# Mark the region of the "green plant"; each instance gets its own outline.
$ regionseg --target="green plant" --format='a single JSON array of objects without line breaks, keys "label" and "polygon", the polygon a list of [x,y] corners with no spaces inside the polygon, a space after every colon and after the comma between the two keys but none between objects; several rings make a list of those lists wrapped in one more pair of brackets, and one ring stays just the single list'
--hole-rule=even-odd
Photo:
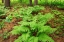
[{"label": "green plant", "polygon": [[41,6],[36,5],[36,7],[35,5],[33,11],[35,12],[39,12],[40,10],[44,10],[45,8]]},{"label": "green plant", "polygon": [[4,13],[3,10],[0,10],[0,15]]},{"label": "green plant", "polygon": [[0,17],[1,15],[5,15],[4,12],[5,14],[8,10],[5,8],[3,7],[5,6],[0,6]]},{"label": "green plant", "polygon": [[[25,16],[26,20],[25,19],[23,19],[23,21],[19,22],[20,25],[19,26],[15,26],[13,27],[14,29],[11,32],[13,35],[17,35],[18,34],[18,35],[22,35],[18,37],[18,39],[13,42],[54,42],[54,40],[51,37],[50,38],[48,34],[50,34],[52,33],[56,30],[55,28],[52,28],[50,26],[45,25],[47,23],[47,21],[49,21],[50,19],[53,18],[53,15],[50,14],[50,13],[43,15],[39,13],[39,14],[32,17],[31,15],[30,17],[27,18]],[[24,17],[23,18],[24,18]]]},{"label": "green plant", "polygon": [[21,10],[12,12],[6,17],[5,21],[7,22],[11,22],[14,17],[17,18],[21,18],[25,17],[29,18],[28,17],[33,15],[30,13],[34,12],[32,11],[37,12],[41,10],[44,10],[45,8],[41,6],[42,7],[38,6],[33,6],[35,7],[30,7],[26,8],[28,7],[24,8],[20,8],[20,9]]},{"label": "green plant", "polygon": [[7,39],[9,35],[8,32],[4,32],[3,34],[3,38],[6,39]]},{"label": "green plant", "polygon": [[[52,10],[52,12],[55,16],[54,22],[57,24],[61,24],[59,26],[59,28],[64,28],[64,13],[61,12],[57,10]],[[57,27],[58,27],[58,26],[57,25]]]},{"label": "green plant", "polygon": [[44,10],[45,8],[41,6],[42,7],[38,6],[33,6],[35,7],[30,7],[26,8],[28,7],[24,8],[20,8],[20,10],[19,11],[15,11],[11,13],[6,17],[6,21],[8,22],[12,22],[10,21],[14,18],[12,17],[19,18],[26,16],[29,16],[27,15],[31,16],[32,14],[30,13],[34,12],[32,11],[37,12],[41,10]]},{"label": "green plant", "polygon": [[58,22],[61,24],[60,28],[64,28],[64,14],[62,14],[60,15],[59,16]]},{"label": "green plant", "polygon": [[5,20],[7,22],[11,22],[13,18],[13,16],[11,14],[7,16]]},{"label": "green plant", "polygon": [[0,21],[0,29],[2,29],[4,25],[4,24],[3,20],[1,23]]},{"label": "green plant", "polygon": [[61,5],[56,7],[59,7],[57,8],[64,9],[64,5]]},{"label": "green plant", "polygon": [[0,35],[1,37],[2,35],[3,39],[7,39],[9,35],[10,34],[6,31]]},{"label": "green plant", "polygon": [[55,15],[60,15],[62,13],[60,11],[56,10],[52,10],[52,13]]},{"label": "green plant", "polygon": [[3,8],[4,10],[3,6],[0,6],[0,17],[3,13],[4,15],[4,11]]},{"label": "green plant", "polygon": [[26,8],[28,7],[24,8],[21,8],[19,12],[21,14],[24,16],[25,15],[30,15],[34,12],[40,12],[38,11],[46,9],[42,6],[33,6],[35,7],[30,7]]}]

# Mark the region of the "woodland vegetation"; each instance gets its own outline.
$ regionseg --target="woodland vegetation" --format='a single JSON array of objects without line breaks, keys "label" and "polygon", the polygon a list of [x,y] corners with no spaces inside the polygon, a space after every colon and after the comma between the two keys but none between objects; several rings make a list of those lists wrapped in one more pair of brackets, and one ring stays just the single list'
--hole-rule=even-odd
[{"label": "woodland vegetation", "polygon": [[64,42],[64,0],[0,0],[0,42]]}]

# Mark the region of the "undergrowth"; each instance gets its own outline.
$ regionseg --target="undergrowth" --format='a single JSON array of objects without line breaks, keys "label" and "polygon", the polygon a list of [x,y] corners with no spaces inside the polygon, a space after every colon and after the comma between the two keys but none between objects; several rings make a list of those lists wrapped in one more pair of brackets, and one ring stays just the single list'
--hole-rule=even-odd
[{"label": "undergrowth", "polygon": [[0,29],[2,29],[4,25],[4,21],[1,21],[0,24]]},{"label": "undergrowth", "polygon": [[[36,12],[39,12],[40,10],[44,10],[45,8],[41,6],[35,6],[33,7],[24,7],[26,8],[23,7],[18,10],[20,11],[15,11],[10,13],[6,18],[5,21],[7,22],[11,22],[14,17],[17,18],[21,18],[28,15],[34,15],[30,13]],[[14,10],[15,10],[15,9],[14,8]],[[37,13],[35,13],[35,14],[36,14]]]},{"label": "undergrowth", "polygon": [[0,6],[0,17],[3,13],[4,15],[4,11],[3,8],[4,10],[3,6]]},{"label": "undergrowth", "polygon": [[9,10],[3,7],[5,6],[0,6],[0,16],[5,15],[7,14],[5,13]]},{"label": "undergrowth", "polygon": [[[17,24],[19,24],[19,26],[15,26],[13,27],[14,29],[11,31],[12,35],[22,35],[18,37],[18,39],[16,39],[14,42],[54,42],[54,40],[48,35],[54,33],[56,31],[56,28],[52,28],[50,26],[46,25],[47,21],[49,21],[49,20],[54,17],[53,14],[50,13],[47,13],[48,14],[43,15],[40,13],[37,14],[35,13],[35,15],[32,14],[32,12],[33,10],[30,10],[30,9],[34,9],[31,7],[30,9],[27,10],[27,11],[25,10],[20,11],[20,14],[22,14],[22,16],[21,16],[23,20]],[[36,9],[37,12],[38,8]],[[28,10],[30,10],[29,12]],[[40,11],[40,10],[39,11]],[[27,13],[26,13],[27,12]]]},{"label": "undergrowth", "polygon": [[[58,19],[54,19],[55,23],[59,23],[60,24],[59,28],[64,28],[64,12],[61,12],[56,10],[52,10],[52,13],[56,16],[54,17]],[[57,27],[58,27],[58,26],[57,25]]]}]

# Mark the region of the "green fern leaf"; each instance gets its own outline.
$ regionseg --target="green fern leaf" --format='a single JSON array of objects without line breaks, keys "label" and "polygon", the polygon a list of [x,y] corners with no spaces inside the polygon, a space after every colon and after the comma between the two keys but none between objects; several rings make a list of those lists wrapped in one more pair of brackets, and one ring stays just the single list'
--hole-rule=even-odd
[{"label": "green fern leaf", "polygon": [[33,36],[29,38],[27,42],[38,42],[38,37],[35,37]]},{"label": "green fern leaf", "polygon": [[38,30],[40,31],[37,33],[46,32],[44,33],[49,34],[54,32],[58,29],[54,28],[51,28],[50,26],[41,26]]},{"label": "green fern leaf", "polygon": [[27,42],[28,38],[30,37],[29,33],[25,33],[20,36],[19,37],[16,41],[15,39],[15,42]]},{"label": "green fern leaf", "polygon": [[[17,35],[15,34],[20,34],[24,32],[29,32],[30,31],[28,27],[24,27],[20,25],[21,26],[15,26],[13,31],[11,31],[11,33]],[[19,27],[19,28],[18,29],[18,27]]]},{"label": "green fern leaf", "polygon": [[54,42],[54,40],[46,34],[45,33],[41,33],[38,38],[40,38],[38,39],[42,42]]}]

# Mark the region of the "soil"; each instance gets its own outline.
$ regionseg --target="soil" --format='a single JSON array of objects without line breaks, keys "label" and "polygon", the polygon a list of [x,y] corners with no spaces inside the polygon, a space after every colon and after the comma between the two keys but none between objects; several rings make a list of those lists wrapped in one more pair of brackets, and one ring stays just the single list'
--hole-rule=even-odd
[{"label": "soil", "polygon": [[[56,42],[64,42],[64,29],[62,27],[59,31],[58,29],[59,33],[57,34],[58,33],[51,34],[51,36],[54,40]],[[48,20],[48,24],[53,28],[56,28],[57,27],[62,25],[60,23],[56,23],[53,21],[59,19],[56,17],[54,18],[49,21]],[[54,9],[59,11],[63,13],[64,11],[64,10],[60,9],[56,7]],[[47,8],[46,11],[46,12],[50,11],[49,12],[53,9],[49,7],[45,7]]]},{"label": "soil", "polygon": [[[22,19],[21,18],[19,19],[14,18],[11,23],[6,22],[4,27],[0,30],[0,34],[2,34],[6,32],[8,32],[8,33],[12,30],[14,26],[19,25],[18,22],[20,22]],[[6,39],[4,39],[4,38],[0,36],[0,42],[12,42],[19,36],[17,35],[13,35],[9,34],[11,35]]]},{"label": "soil", "polygon": [[[8,22],[3,23],[6,25],[0,30],[0,34],[2,34],[6,32],[10,33],[9,32],[14,29],[13,28],[13,27],[20,24],[17,23],[22,20],[21,18],[19,19],[14,18],[12,21],[13,22],[8,23]],[[62,31],[57,34],[55,33],[50,35],[54,40],[56,42],[64,42],[64,36],[61,35],[64,34],[64,29],[59,29]],[[4,39],[1,35],[0,38],[0,42],[14,42],[14,40],[18,38],[19,35],[15,35],[9,34],[11,35],[7,37],[9,38]],[[48,23],[51,27],[55,28],[56,27],[61,25],[56,23],[55,25],[54,19],[50,19],[52,20],[48,21]],[[41,13],[45,13],[43,14],[51,12],[52,8],[51,8],[47,6],[46,5],[46,9],[45,10],[41,10]],[[64,10],[63,10],[56,8],[55,9],[60,11],[63,12],[64,12]],[[11,7],[10,11],[12,12],[13,10]],[[7,14],[9,14],[8,12]],[[55,19],[56,19],[56,18],[55,17]]]}]

